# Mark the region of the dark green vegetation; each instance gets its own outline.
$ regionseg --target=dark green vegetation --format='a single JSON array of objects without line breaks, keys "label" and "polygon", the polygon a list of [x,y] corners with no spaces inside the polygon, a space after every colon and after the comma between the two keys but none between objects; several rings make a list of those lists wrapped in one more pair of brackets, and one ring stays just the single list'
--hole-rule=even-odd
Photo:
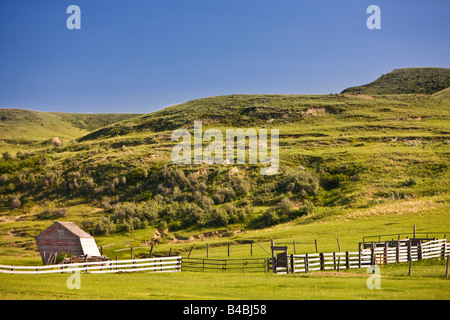
[{"label": "dark green vegetation", "polygon": [[382,76],[376,80],[368,84],[362,86],[352,87],[345,90],[341,93],[354,94],[411,94],[415,93],[422,94],[432,94],[447,88],[450,86],[450,68],[405,68],[403,69],[397,69]]},{"label": "dark green vegetation", "polygon": [[[445,94],[439,93],[434,96],[419,94],[395,94],[364,95],[346,94],[318,95],[229,95],[195,100],[142,116],[110,115],[101,120],[94,116],[38,113],[31,112],[26,117],[17,115],[18,111],[3,111],[9,125],[0,129],[17,139],[36,140],[27,148],[10,142],[0,161],[0,186],[1,238],[4,247],[36,249],[32,238],[55,220],[73,221],[100,238],[148,233],[147,239],[164,244],[174,234],[188,236],[223,227],[232,230],[257,230],[283,223],[306,224],[334,216],[346,215],[350,219],[373,213],[388,212],[395,215],[417,210],[448,213],[449,169],[450,102]],[[280,129],[280,170],[276,176],[261,176],[259,165],[172,165],[170,159],[172,147],[171,134],[173,130],[182,127],[192,130],[194,120],[203,120],[203,130],[216,127],[224,132],[226,128]],[[59,131],[57,123],[62,123],[70,130],[61,143],[41,144]],[[20,129],[33,126],[36,134]],[[9,120],[16,113],[16,121]]]}]

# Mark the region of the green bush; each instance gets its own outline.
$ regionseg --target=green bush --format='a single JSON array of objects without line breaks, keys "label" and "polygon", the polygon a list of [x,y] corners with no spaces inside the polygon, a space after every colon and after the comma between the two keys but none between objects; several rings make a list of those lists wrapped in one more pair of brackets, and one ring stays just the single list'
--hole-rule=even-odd
[{"label": "green bush", "polygon": [[53,219],[62,218],[67,216],[67,208],[49,208],[51,209],[47,209],[39,213],[37,216],[40,219]]}]

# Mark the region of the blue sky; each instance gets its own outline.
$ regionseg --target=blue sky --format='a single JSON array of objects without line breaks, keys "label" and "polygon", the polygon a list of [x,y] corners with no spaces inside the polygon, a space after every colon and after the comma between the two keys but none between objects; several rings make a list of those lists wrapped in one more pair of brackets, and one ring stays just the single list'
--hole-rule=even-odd
[{"label": "blue sky", "polygon": [[[382,74],[403,67],[450,67],[450,0],[372,0],[155,0],[0,0],[0,106],[47,111],[74,112],[129,112],[146,113],[161,109],[165,106],[203,97],[239,93],[253,94],[260,93],[302,94],[338,93],[347,87],[371,82]],[[371,3],[381,7],[381,30],[368,30],[366,9]],[[74,4],[81,8],[81,30],[70,30],[66,28],[67,7]]]}]

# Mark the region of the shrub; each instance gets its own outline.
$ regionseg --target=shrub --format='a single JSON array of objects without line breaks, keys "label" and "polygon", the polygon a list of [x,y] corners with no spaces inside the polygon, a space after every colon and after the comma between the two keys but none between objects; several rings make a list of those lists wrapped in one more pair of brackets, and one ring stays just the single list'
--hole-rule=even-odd
[{"label": "shrub", "polygon": [[225,187],[223,188],[219,188],[214,194],[212,198],[214,200],[215,204],[221,204],[227,202],[233,201],[235,199],[236,195],[233,189],[229,187]]},{"label": "shrub", "polygon": [[4,174],[0,176],[0,185],[6,184],[6,183],[9,179],[7,174]]},{"label": "shrub", "polygon": [[312,201],[307,200],[303,203],[305,204],[298,209],[299,215],[305,215],[312,214],[314,211],[315,206],[314,205]]},{"label": "shrub", "polygon": [[407,187],[411,186],[415,186],[417,183],[415,179],[413,178],[409,178],[400,184],[402,185],[401,186]]},{"label": "shrub", "polygon": [[6,151],[2,154],[3,158],[3,159],[8,160],[14,160],[14,157],[7,151]]},{"label": "shrub", "polygon": [[55,219],[65,217],[67,216],[67,208],[49,208],[51,209],[47,209],[38,214],[38,218],[41,219]]},{"label": "shrub", "polygon": [[19,197],[15,195],[10,198],[10,209],[14,209],[20,207],[21,203]]},{"label": "shrub", "polygon": [[290,171],[286,173],[283,179],[279,182],[278,187],[282,191],[290,191],[304,197],[305,193],[308,196],[314,196],[318,194],[319,188],[319,183],[317,178],[311,173],[307,171]]},{"label": "shrub", "polygon": [[115,232],[116,231],[116,227],[114,223],[107,217],[103,217],[99,222],[97,222],[95,226],[93,231],[94,233],[94,235],[107,235]]},{"label": "shrub", "polygon": [[293,205],[289,199],[288,198],[284,198],[277,204],[276,208],[276,212],[281,216],[288,216],[292,213],[293,209]]},{"label": "shrub", "polygon": [[274,225],[278,223],[280,219],[275,209],[276,208],[270,208],[264,212],[262,218],[265,225],[270,226]]},{"label": "shrub", "polygon": [[215,224],[222,226],[226,226],[228,224],[229,220],[228,214],[226,210],[222,207],[214,207],[211,216],[211,221],[214,225]]}]

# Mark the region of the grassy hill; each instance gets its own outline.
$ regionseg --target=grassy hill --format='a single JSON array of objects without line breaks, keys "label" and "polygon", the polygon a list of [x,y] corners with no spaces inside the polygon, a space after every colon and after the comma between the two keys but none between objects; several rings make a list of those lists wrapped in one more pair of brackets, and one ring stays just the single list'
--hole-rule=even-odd
[{"label": "grassy hill", "polygon": [[447,88],[438,92],[434,93],[433,96],[444,99],[449,100],[450,98],[450,87],[448,88]]},{"label": "grassy hill", "polygon": [[450,87],[450,68],[404,68],[402,69],[397,69],[381,76],[381,77],[370,83],[362,86],[353,87],[345,89],[342,93],[351,94],[365,94],[369,95],[380,94],[432,94],[444,89]]},{"label": "grassy hill", "polygon": [[63,113],[42,112],[20,109],[0,109],[0,150],[9,150],[16,151],[25,148],[29,149],[38,146],[46,141],[50,141],[54,138],[58,138],[62,142],[68,142],[74,139],[87,134],[93,130],[132,117],[137,116],[137,114],[85,114]]},{"label": "grassy hill", "polygon": [[[450,102],[441,95],[401,94],[359,95],[346,93],[329,95],[229,95],[194,100],[149,114],[134,117],[112,118],[110,123],[103,122],[94,116],[38,113],[3,114],[14,127],[4,126],[0,130],[11,138],[41,141],[17,152],[12,151],[0,158],[0,254],[11,257],[24,256],[31,259],[37,259],[33,237],[55,220],[73,221],[94,235],[101,244],[139,245],[143,243],[158,243],[161,248],[188,251],[192,244],[206,236],[245,240],[251,238],[286,238],[302,232],[331,232],[328,237],[334,237],[334,231],[325,228],[315,229],[318,224],[338,220],[340,228],[348,221],[357,229],[361,218],[368,220],[363,232],[375,230],[371,222],[383,215],[376,228],[381,234],[394,221],[402,218],[401,227],[419,222],[430,227],[442,226],[443,232],[449,229],[449,165]],[[216,127],[223,132],[228,128],[280,129],[280,170],[276,176],[260,176],[260,165],[172,165],[170,158],[172,148],[171,133],[180,126],[192,130],[194,120],[203,120],[203,130]],[[61,145],[41,143],[55,135],[68,142]]]}]

